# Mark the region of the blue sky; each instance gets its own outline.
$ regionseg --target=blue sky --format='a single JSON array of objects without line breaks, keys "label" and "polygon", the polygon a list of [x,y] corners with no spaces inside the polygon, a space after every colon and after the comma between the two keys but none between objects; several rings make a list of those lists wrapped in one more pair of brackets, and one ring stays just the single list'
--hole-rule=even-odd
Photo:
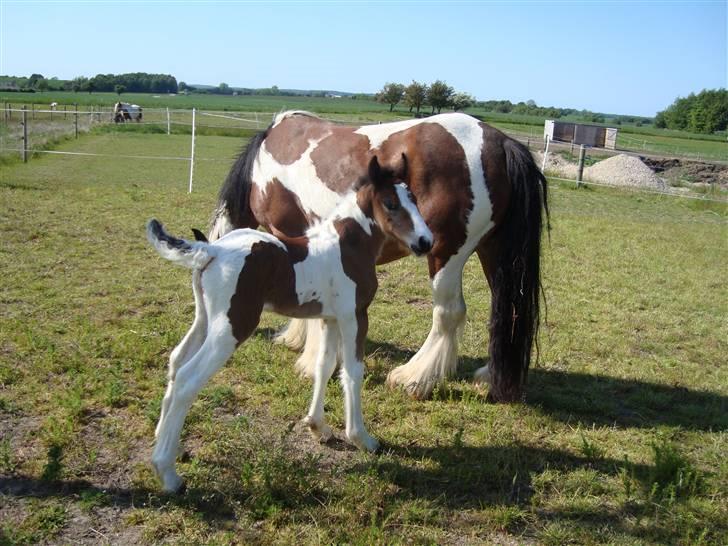
[{"label": "blue sky", "polygon": [[35,72],[64,79],[82,75],[142,71],[174,74],[180,81],[250,87],[270,87],[375,92],[387,81],[399,82],[445,80],[457,90],[466,91],[481,99],[535,100],[540,105],[582,108],[600,112],[651,115],[669,105],[674,99],[702,89],[728,86],[727,0],[696,2],[585,2],[489,1],[413,2],[52,2],[0,0],[0,74],[27,75]]}]

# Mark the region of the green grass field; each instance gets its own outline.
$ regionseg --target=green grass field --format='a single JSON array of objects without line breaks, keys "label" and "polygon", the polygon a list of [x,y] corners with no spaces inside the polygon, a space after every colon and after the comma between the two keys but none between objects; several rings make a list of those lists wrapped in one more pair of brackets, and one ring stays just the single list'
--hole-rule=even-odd
[{"label": "green grass field", "polygon": [[[366,422],[385,447],[376,455],[359,454],[340,441],[318,446],[297,423],[307,409],[312,386],[293,373],[294,354],[268,340],[284,320],[266,315],[260,328],[202,393],[186,423],[180,469],[189,486],[182,496],[163,496],[149,466],[154,427],[164,389],[168,354],[191,324],[194,308],[188,272],[157,257],[143,238],[145,220],[156,216],[178,235],[205,226],[240,139],[208,136],[199,138],[194,193],[187,194],[188,163],[181,161],[123,161],[106,158],[45,156],[0,166],[0,273],[3,279],[0,303],[0,544],[75,543],[348,544],[728,544],[728,367],[728,291],[725,274],[728,257],[728,206],[606,189],[577,189],[551,183],[552,233],[545,242],[544,283],[548,312],[540,337],[540,362],[532,366],[525,403],[491,406],[468,379],[486,355],[489,294],[477,261],[468,262],[464,283],[469,318],[462,337],[460,375],[436,391],[432,401],[418,402],[383,385],[387,372],[408,359],[424,340],[431,324],[426,262],[409,258],[379,269],[380,290],[373,304],[365,358],[368,368],[363,395]],[[188,150],[189,136],[110,133],[86,136],[58,147],[62,150],[176,157]],[[343,414],[341,390],[331,383],[327,407],[330,423],[341,433]]]}]

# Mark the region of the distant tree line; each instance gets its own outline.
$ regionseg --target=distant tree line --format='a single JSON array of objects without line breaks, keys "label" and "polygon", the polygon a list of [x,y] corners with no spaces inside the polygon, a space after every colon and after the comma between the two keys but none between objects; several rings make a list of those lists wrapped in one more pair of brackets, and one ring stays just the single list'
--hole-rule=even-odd
[{"label": "distant tree line", "polygon": [[99,74],[91,78],[79,77],[70,81],[70,89],[74,91],[83,91],[116,92],[120,95],[119,91],[137,93],[178,93],[178,85],[175,77],[167,74],[155,74],[140,72],[123,74]]},{"label": "distant tree line", "polygon": [[666,109],[658,113],[655,118],[656,127],[680,130],[686,130],[697,133],[711,133],[728,130],[728,89],[723,88],[711,90],[704,90],[697,94],[692,93],[687,97],[679,97]]},{"label": "distant tree line", "polygon": [[456,111],[461,110],[473,105],[475,101],[473,97],[466,93],[456,93],[454,89],[442,80],[438,80],[428,85],[413,80],[411,84],[407,86],[397,83],[386,83],[383,87],[375,96],[377,101],[390,105],[390,112],[393,111],[395,105],[403,101],[411,113],[414,109],[418,115],[423,106],[430,106],[432,114],[441,112],[442,108],[449,107]]},{"label": "distant tree line", "polygon": [[[467,93],[457,92],[444,81],[438,80],[429,85],[415,81],[406,86],[398,83],[387,82],[375,96],[376,100],[389,105],[391,111],[401,102],[412,112],[419,114],[423,107],[429,107],[431,114],[440,113],[443,108],[450,108],[455,111],[475,107],[486,112],[535,116],[533,117],[558,119],[568,117],[574,120],[592,123],[606,123],[608,117],[604,114],[570,108],[541,107],[532,100],[514,103],[508,100],[499,100],[477,101]],[[650,124],[653,120],[647,117],[631,116],[610,116],[610,122],[620,126],[623,122],[637,125]]]}]

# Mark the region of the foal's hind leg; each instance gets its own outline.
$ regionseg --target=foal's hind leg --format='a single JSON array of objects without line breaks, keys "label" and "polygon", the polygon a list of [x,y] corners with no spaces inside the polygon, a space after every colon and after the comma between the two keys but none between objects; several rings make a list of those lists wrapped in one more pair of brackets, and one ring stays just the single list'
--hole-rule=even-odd
[{"label": "foal's hind leg", "polygon": [[[436,272],[432,280],[433,296],[432,328],[424,344],[409,362],[392,370],[388,376],[387,383],[391,386],[402,386],[415,398],[422,399],[428,397],[436,385],[455,372],[457,365],[458,344],[457,337],[465,322],[466,307],[462,292],[462,273],[464,265],[470,253],[462,251],[450,259],[443,268]],[[430,264],[432,269],[434,259],[429,256]]]},{"label": "foal's hind leg", "polygon": [[234,352],[237,340],[228,332],[218,332],[210,334],[196,354],[178,370],[176,380],[171,385],[166,413],[160,421],[158,428],[157,442],[152,455],[152,462],[156,472],[162,482],[164,491],[173,492],[181,487],[182,481],[175,470],[175,462],[182,426],[193,401],[206,382],[218,371]]},{"label": "foal's hind leg", "polygon": [[162,404],[160,420],[155,431],[155,437],[158,436],[160,425],[167,411],[174,381],[178,370],[197,353],[204,341],[207,333],[207,316],[204,307],[201,282],[201,271],[194,270],[192,278],[192,283],[196,309],[195,314],[195,318],[192,326],[183,339],[171,353],[169,361],[168,386]]}]

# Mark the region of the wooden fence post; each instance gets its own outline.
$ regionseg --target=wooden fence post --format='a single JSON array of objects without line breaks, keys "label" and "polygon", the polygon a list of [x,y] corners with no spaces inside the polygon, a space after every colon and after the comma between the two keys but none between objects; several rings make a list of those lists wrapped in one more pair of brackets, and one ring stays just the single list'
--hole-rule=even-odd
[{"label": "wooden fence post", "polygon": [[22,122],[21,120],[23,134],[22,139],[22,151],[21,153],[23,162],[27,164],[28,154],[28,143],[27,120],[27,107],[23,104],[21,116]]},{"label": "wooden fence post", "polygon": [[580,145],[579,156],[577,176],[577,182],[576,186],[579,187],[581,180],[582,182],[584,164],[585,154],[585,149],[584,144]]},{"label": "wooden fence post", "polygon": [[77,103],[74,103],[75,118],[74,122],[75,128],[75,137],[77,140],[78,136],[78,107]]}]

